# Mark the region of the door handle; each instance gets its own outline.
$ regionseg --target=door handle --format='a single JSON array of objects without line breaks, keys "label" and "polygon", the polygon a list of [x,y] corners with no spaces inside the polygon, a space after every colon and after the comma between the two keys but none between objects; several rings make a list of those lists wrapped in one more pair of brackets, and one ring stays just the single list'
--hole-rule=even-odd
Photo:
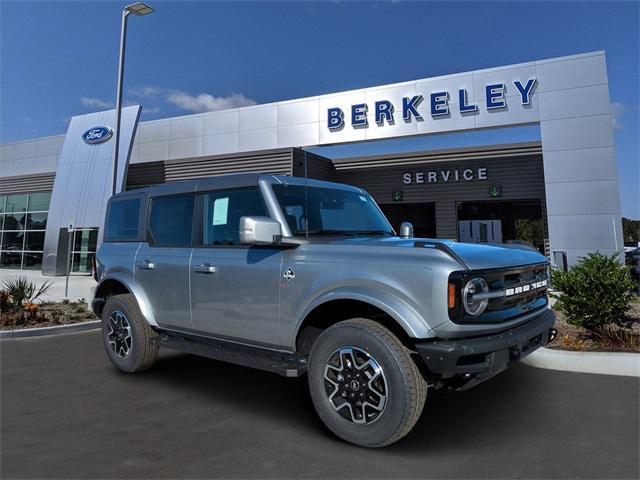
[{"label": "door handle", "polygon": [[216,272],[216,267],[209,264],[202,264],[194,267],[194,271],[198,273],[211,274]]},{"label": "door handle", "polygon": [[147,260],[140,262],[137,263],[137,267],[140,269],[145,270],[151,270],[155,268],[155,264],[154,263]]}]

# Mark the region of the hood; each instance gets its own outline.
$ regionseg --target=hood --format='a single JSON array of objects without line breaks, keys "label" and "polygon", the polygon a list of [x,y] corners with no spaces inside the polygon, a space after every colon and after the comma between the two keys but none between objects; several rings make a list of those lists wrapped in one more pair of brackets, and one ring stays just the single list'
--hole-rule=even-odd
[{"label": "hood", "polygon": [[[344,237],[334,238],[326,239],[327,243],[336,244],[361,245],[365,247],[412,248],[434,248],[440,250],[445,255],[456,257],[462,267],[467,267],[471,270],[479,270],[503,268],[549,262],[546,257],[533,249],[524,245],[512,244],[496,244],[492,245],[484,244],[461,243],[447,240],[420,238],[405,239],[397,237]],[[447,253],[449,249],[453,254]]]}]

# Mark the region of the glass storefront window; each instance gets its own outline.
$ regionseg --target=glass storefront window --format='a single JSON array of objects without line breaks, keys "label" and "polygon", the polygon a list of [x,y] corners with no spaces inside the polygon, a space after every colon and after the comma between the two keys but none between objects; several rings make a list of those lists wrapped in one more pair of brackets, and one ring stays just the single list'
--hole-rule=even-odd
[{"label": "glass storefront window", "polygon": [[6,251],[2,251],[4,252],[0,252],[0,268],[14,268],[20,269],[22,261],[22,252]]},{"label": "glass storefront window", "polygon": [[95,252],[97,244],[97,236],[98,232],[97,229],[85,229],[83,230],[78,230],[75,232],[73,250],[76,251],[91,251]]},{"label": "glass storefront window", "polygon": [[24,249],[30,251],[42,251],[44,246],[45,231],[27,231],[26,234]]},{"label": "glass storefront window", "polygon": [[42,268],[42,260],[43,254],[40,252],[24,252],[22,269],[39,270]]},{"label": "glass storefront window", "polygon": [[73,253],[73,265],[72,272],[77,273],[91,273],[92,266],[93,262],[93,258],[95,257],[95,252],[81,252],[79,253]]},{"label": "glass storefront window", "polygon": [[0,268],[29,269],[39,270],[42,264],[44,242],[51,192],[39,192],[38,193],[5,195],[0,196]]},{"label": "glass storefront window", "polygon": [[92,266],[97,246],[98,228],[90,228],[88,229],[81,229],[73,231],[72,272],[81,273],[91,273]]},{"label": "glass storefront window", "polygon": [[4,215],[4,223],[3,230],[25,230],[25,219],[26,215],[23,213],[10,213]]},{"label": "glass storefront window", "polygon": [[20,194],[18,195],[11,195],[7,196],[6,203],[6,212],[10,213],[17,212],[23,212],[27,210],[28,195],[24,194]]},{"label": "glass storefront window", "polygon": [[22,250],[23,248],[24,232],[10,232],[4,231],[2,237],[2,243],[0,246],[1,250],[9,250],[13,251],[18,250]]},{"label": "glass storefront window", "polygon": [[27,216],[27,230],[46,230],[47,219],[48,217],[48,213],[28,213]]},{"label": "glass storefront window", "polygon": [[50,191],[45,193],[37,193],[29,195],[28,206],[28,211],[48,211],[50,202],[51,195]]}]

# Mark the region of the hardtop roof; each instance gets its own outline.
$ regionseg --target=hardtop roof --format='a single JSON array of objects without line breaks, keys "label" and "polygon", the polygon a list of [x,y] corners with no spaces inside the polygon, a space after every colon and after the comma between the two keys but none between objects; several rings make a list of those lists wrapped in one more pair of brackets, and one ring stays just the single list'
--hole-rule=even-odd
[{"label": "hardtop roof", "polygon": [[361,191],[361,189],[349,185],[312,179],[307,179],[303,177],[294,177],[286,175],[255,173],[242,173],[240,174],[229,174],[210,177],[159,184],[118,193],[112,198],[122,198],[135,195],[146,194],[151,196],[170,195],[213,190],[217,190],[257,186],[261,179],[273,184],[304,185],[329,188],[351,189]]}]

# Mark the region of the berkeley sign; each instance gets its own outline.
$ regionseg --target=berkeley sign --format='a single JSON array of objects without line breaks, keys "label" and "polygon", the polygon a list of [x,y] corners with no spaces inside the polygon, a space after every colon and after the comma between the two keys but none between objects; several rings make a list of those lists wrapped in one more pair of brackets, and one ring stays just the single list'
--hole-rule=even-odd
[{"label": "berkeley sign", "polygon": [[[486,110],[493,110],[507,107],[505,95],[506,84],[502,83],[486,84],[485,91]],[[430,93],[430,115],[434,118],[445,117],[451,115],[450,102],[450,93],[446,90]],[[414,96],[402,98],[402,117],[405,122],[410,122],[415,118],[418,122],[423,120],[421,105],[424,100],[424,96],[419,94]],[[377,126],[383,126],[385,122],[390,125],[394,124],[396,106],[387,100],[379,100],[373,105],[374,119]],[[350,105],[350,123],[353,128],[365,128],[369,126],[368,121],[369,105],[365,103]],[[341,107],[332,107],[327,109],[327,127],[333,131],[342,129],[345,125],[345,113]],[[516,81],[512,82],[520,94],[520,101],[522,105],[529,105],[531,100],[531,94],[537,82],[536,78],[531,78],[526,82]],[[468,102],[468,95],[466,89],[460,89],[456,92],[457,98],[457,107],[460,114],[468,114],[478,111],[478,104]]]}]

